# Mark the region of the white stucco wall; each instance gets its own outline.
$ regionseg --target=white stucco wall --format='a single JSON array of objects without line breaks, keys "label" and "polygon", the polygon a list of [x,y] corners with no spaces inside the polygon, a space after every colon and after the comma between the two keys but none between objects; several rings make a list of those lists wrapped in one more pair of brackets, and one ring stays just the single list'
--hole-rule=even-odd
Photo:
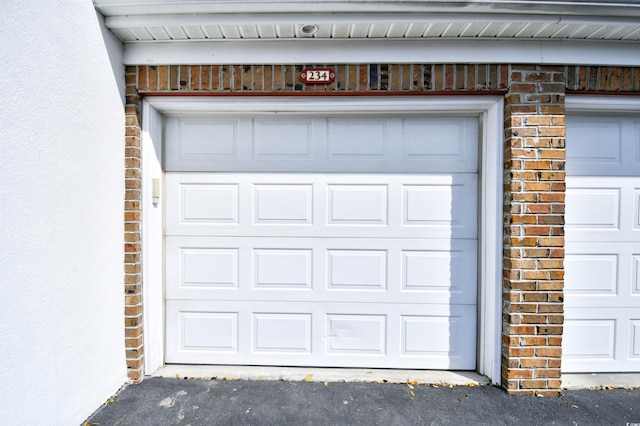
[{"label": "white stucco wall", "polygon": [[90,0],[44,1],[3,1],[0,7],[0,165],[0,365],[2,369],[0,392],[0,414],[10,424],[39,424],[62,425],[79,424],[126,382],[123,322],[123,171],[124,119],[121,90],[123,86],[122,51],[120,43],[110,37],[104,38],[101,21]]}]

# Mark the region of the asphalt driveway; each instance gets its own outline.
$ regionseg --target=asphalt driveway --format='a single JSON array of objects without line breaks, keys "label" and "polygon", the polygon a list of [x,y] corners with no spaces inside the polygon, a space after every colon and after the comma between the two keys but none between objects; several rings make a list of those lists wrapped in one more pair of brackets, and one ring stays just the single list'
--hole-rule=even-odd
[{"label": "asphalt driveway", "polygon": [[145,380],[140,384],[127,386],[88,419],[87,423],[101,426],[148,425],[440,425],[603,425],[640,426],[640,389],[567,390],[558,398],[546,398],[513,396],[494,386],[462,386],[341,382],[330,383],[295,381],[195,380],[152,377]]}]

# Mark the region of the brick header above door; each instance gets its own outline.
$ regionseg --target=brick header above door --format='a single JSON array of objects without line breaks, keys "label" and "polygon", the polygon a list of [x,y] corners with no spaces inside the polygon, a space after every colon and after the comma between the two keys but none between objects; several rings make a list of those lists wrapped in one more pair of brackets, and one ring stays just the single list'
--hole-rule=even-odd
[{"label": "brick header above door", "polygon": [[[230,94],[243,95],[298,94],[308,96],[318,95],[401,94],[417,93],[422,94],[432,94],[458,92],[486,94],[493,92],[505,92],[509,85],[509,65],[479,64],[385,64],[351,65],[309,64],[315,67],[328,67],[336,70],[336,78],[333,83],[325,85],[305,85],[299,76],[305,65],[189,65],[129,66],[126,73],[127,85],[138,93],[145,95],[187,94],[192,95],[217,95]],[[640,93],[640,68],[625,67],[579,66],[555,66],[551,67],[560,71],[557,83],[564,83],[568,92],[587,92]]]}]

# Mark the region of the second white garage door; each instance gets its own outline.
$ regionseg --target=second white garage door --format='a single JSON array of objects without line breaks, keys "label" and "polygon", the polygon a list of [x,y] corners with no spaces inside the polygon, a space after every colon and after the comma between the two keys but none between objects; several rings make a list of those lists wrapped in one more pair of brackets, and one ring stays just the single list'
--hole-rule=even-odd
[{"label": "second white garage door", "polygon": [[640,120],[636,117],[619,117],[601,114],[573,114],[567,118],[567,182],[565,286],[565,328],[563,344],[563,372],[640,372]]},{"label": "second white garage door", "polygon": [[381,116],[377,117],[223,116],[210,117],[179,117],[167,118],[166,233],[166,362],[177,363],[461,369],[476,369],[478,117]]}]

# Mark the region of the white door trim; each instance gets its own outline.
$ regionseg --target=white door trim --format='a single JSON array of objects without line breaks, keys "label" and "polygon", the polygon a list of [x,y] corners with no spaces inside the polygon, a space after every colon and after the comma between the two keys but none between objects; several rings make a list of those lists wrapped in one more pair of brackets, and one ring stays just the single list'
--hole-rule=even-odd
[{"label": "white door trim", "polygon": [[[501,285],[502,233],[502,136],[503,106],[501,97],[445,97],[411,98],[395,97],[321,98],[290,98],[284,97],[262,98],[194,98],[148,97],[143,104],[142,142],[143,148],[143,160],[142,211],[156,213],[153,219],[143,213],[143,295],[145,374],[150,375],[164,363],[163,272],[162,243],[158,241],[158,233],[162,236],[162,226],[157,225],[157,212],[152,202],[151,179],[158,177],[154,173],[162,162],[161,150],[156,149],[163,129],[161,114],[184,115],[207,112],[218,113],[250,112],[269,114],[279,111],[308,113],[312,112],[325,113],[329,112],[346,114],[375,112],[434,113],[456,114],[473,113],[480,115],[481,129],[480,177],[479,288],[478,372],[489,377],[493,383],[500,384]],[[161,216],[163,198],[159,207]]]},{"label": "white door trim", "polygon": [[610,96],[577,95],[566,95],[565,106],[567,112],[586,112],[619,113],[640,111],[640,97]]},{"label": "white door trim", "polygon": [[164,365],[164,328],[157,324],[164,324],[164,224],[163,193],[158,203],[153,203],[153,179],[158,179],[160,188],[162,188],[164,174],[162,166],[163,162],[163,118],[160,110],[150,106],[147,101],[143,101],[142,116],[142,139],[141,144],[142,160],[141,164],[142,180],[142,208],[141,223],[142,241],[143,319],[144,371],[149,374]]}]

